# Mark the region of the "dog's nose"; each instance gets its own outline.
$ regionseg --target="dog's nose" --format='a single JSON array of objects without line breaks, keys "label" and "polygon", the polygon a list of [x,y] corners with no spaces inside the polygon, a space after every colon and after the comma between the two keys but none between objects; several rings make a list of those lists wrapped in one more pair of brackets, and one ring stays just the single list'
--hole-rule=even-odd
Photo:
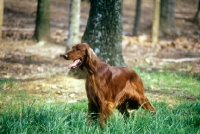
[{"label": "dog's nose", "polygon": [[68,55],[64,54],[59,55],[65,59],[69,58],[68,57]]},{"label": "dog's nose", "polygon": [[68,55],[64,55],[63,58],[67,60],[68,59]]}]

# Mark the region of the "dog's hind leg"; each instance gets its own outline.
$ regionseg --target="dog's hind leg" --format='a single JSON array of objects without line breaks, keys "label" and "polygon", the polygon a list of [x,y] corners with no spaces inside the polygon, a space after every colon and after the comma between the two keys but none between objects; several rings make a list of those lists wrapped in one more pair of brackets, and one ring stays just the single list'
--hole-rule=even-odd
[{"label": "dog's hind leg", "polygon": [[127,109],[127,105],[126,107],[127,103],[128,102],[125,102],[121,104],[122,105],[117,106],[117,110],[123,115],[124,119],[126,119],[130,116],[128,110]]}]

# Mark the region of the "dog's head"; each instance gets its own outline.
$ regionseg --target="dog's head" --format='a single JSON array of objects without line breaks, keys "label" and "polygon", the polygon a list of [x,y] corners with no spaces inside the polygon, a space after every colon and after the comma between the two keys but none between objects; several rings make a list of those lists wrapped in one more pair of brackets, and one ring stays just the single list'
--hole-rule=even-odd
[{"label": "dog's head", "polygon": [[74,69],[78,67],[80,67],[82,70],[83,68],[91,59],[94,54],[95,56],[95,54],[91,48],[90,48],[88,44],[84,43],[79,43],[81,44],[77,44],[72,47],[72,50],[71,50],[65,54],[61,56],[65,59],[68,60],[73,60],[73,63],[69,64],[68,67],[70,69]]}]

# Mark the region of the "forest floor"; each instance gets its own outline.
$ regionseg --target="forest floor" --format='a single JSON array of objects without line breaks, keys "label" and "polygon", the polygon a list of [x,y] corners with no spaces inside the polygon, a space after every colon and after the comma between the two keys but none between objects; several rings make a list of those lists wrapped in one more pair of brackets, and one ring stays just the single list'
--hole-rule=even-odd
[{"label": "forest floor", "polygon": [[[70,102],[75,102],[79,100],[85,100],[86,98],[83,79],[77,79],[67,76],[68,70],[67,66],[69,62],[62,59],[59,55],[65,53],[65,45],[67,38],[67,30],[69,5],[69,1],[63,0],[52,0],[51,11],[51,36],[52,40],[45,44],[39,44],[32,40],[31,40],[34,30],[34,23],[36,12],[37,0],[14,0],[5,0],[5,8],[3,34],[3,38],[0,43],[0,80],[11,80],[17,83],[15,84],[5,84],[0,91],[9,90],[14,86],[21,92],[25,92],[34,96],[39,96],[45,99],[45,102],[63,102],[67,100]],[[122,49],[125,62],[130,67],[139,67],[145,70],[150,71],[156,70],[161,71],[166,69],[184,73],[190,73],[199,76],[200,74],[200,29],[192,21],[197,8],[197,0],[177,0],[175,8],[175,18],[176,34],[168,36],[166,35],[160,35],[160,41],[156,44],[152,44],[150,37],[153,14],[153,0],[144,0],[142,6],[141,22],[140,27],[139,36],[135,37],[131,36],[133,25],[135,12],[135,2],[124,0],[123,11],[123,33],[130,36],[123,36]],[[85,28],[89,11],[89,3],[84,1],[81,5],[81,29],[80,40]],[[9,96],[6,96],[4,101],[9,101]],[[156,94],[147,93],[151,96],[156,97]]]}]

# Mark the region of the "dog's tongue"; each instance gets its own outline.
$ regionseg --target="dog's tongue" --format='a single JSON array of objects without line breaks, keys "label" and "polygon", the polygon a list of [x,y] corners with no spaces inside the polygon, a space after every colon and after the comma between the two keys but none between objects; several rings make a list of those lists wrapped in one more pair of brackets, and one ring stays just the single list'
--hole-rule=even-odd
[{"label": "dog's tongue", "polygon": [[78,60],[73,61],[73,63],[69,64],[68,67],[69,69],[74,68],[75,68],[80,61],[80,59],[76,59]]}]

